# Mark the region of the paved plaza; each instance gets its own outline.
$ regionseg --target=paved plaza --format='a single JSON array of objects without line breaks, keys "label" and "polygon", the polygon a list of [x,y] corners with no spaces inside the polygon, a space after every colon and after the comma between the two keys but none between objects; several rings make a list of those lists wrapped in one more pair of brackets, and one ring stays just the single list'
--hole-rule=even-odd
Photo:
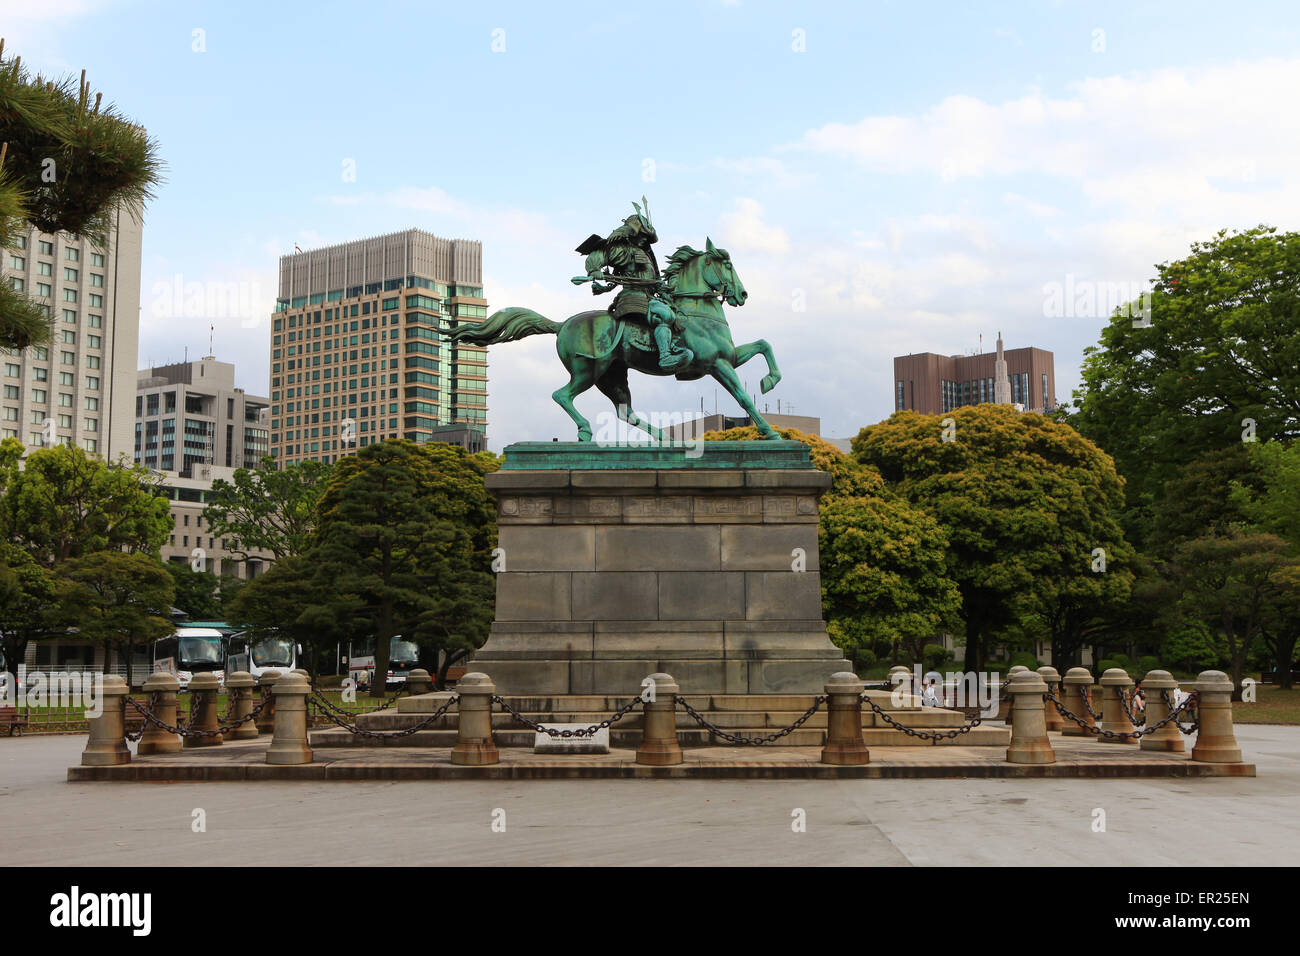
[{"label": "paved plaza", "polygon": [[[1245,760],[1258,766],[1256,778],[700,780],[611,780],[289,781],[184,783],[69,783],[66,769],[78,763],[84,736],[0,739],[0,844],[7,864],[102,865],[372,865],[399,864],[732,865],[1213,865],[1246,866],[1291,864],[1300,854],[1300,727],[1237,725]],[[191,829],[199,809],[207,832]],[[1104,812],[1105,833],[1093,831]]]}]

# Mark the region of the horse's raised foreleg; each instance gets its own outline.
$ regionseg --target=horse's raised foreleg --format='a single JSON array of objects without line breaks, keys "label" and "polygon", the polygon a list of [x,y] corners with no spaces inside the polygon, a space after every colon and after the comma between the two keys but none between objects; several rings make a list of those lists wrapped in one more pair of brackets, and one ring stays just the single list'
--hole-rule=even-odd
[{"label": "horse's raised foreleg", "polygon": [[566,412],[578,426],[578,441],[592,441],[592,431],[589,421],[582,416],[573,403],[573,399],[590,388],[594,383],[594,364],[591,360],[576,356],[569,367],[570,375],[569,383],[552,393],[552,397]]},{"label": "horse's raised foreleg", "polygon": [[711,370],[712,376],[720,383],[745,410],[758,429],[762,438],[777,439],[781,437],[766,421],[752,402],[733,366],[729,363],[718,359]]},{"label": "horse's raised foreleg", "polygon": [[767,393],[781,380],[782,376],[773,355],[772,349],[767,341],[761,339],[754,342],[738,346],[735,350],[735,366],[740,366],[757,354],[763,354],[770,372],[762,379],[760,387],[763,393]]}]

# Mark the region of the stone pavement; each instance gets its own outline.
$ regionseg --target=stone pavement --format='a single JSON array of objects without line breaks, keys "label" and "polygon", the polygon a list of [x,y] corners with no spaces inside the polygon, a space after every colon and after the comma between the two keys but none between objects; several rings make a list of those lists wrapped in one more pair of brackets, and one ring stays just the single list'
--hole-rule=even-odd
[{"label": "stone pavement", "polygon": [[500,764],[477,767],[452,765],[448,748],[394,747],[318,747],[311,764],[280,766],[264,763],[268,738],[134,758],[130,764],[102,767],[72,766],[68,771],[69,781],[156,781],[571,779],[671,778],[680,779],[783,779],[1061,777],[1170,777],[1255,776],[1254,764],[1220,764],[1192,762],[1188,755],[1143,751],[1132,745],[1117,745],[1052,733],[1057,762],[1049,765],[1019,765],[1005,762],[1006,748],[976,746],[872,747],[869,765],[852,767],[820,764],[820,747],[713,747],[684,749],[684,763],[670,767],[637,766],[634,751],[614,748],[607,754],[568,755],[534,754],[531,749],[502,747]]},{"label": "stone pavement", "polygon": [[[273,781],[214,786],[201,783],[119,786],[66,782],[67,768],[78,761],[85,736],[0,738],[0,858],[8,865],[347,865],[591,865],[874,866],[999,865],[1145,867],[1292,865],[1300,855],[1300,728],[1238,724],[1235,732],[1248,760],[1258,766],[1258,778],[702,780],[401,781]],[[791,829],[798,810],[807,824],[802,833]],[[195,832],[195,811],[203,813],[204,832]]]}]

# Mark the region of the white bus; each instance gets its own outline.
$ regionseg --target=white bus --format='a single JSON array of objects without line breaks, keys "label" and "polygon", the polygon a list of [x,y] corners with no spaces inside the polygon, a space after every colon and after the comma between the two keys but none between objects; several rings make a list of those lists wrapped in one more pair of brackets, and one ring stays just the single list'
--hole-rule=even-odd
[{"label": "white bus", "polygon": [[255,636],[247,632],[237,632],[229,637],[226,664],[226,672],[245,671],[258,678],[267,671],[273,669],[283,673],[297,669],[302,647],[289,638],[271,634]]},{"label": "white bus", "polygon": [[[418,666],[418,648],[415,642],[398,635],[391,638],[389,664],[384,689],[390,689],[405,682],[409,671]],[[374,682],[375,657],[374,652],[374,638],[367,641],[349,644],[348,673],[359,689],[369,690]]]},{"label": "white bus", "polygon": [[183,688],[187,687],[193,674],[201,672],[213,672],[224,684],[225,641],[220,631],[214,628],[190,627],[180,627],[173,635],[157,640],[153,647],[153,670],[168,673],[175,677]]}]

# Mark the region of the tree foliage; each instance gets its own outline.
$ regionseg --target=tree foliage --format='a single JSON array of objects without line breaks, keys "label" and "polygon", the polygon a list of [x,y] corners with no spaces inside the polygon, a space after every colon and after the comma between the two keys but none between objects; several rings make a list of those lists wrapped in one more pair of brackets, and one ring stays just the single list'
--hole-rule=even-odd
[{"label": "tree foliage", "polygon": [[[103,243],[115,211],[141,219],[144,204],[161,178],[162,166],[155,141],[87,85],[84,72],[79,81],[72,77],[53,79],[30,75],[18,57],[4,55],[4,42],[0,39],[0,247],[9,247],[30,225],[45,233],[66,232]],[[0,286],[0,347],[21,348],[50,341],[51,334],[48,313],[4,282]]]},{"label": "tree foliage", "polygon": [[[947,570],[961,592],[967,670],[983,670],[987,640],[1019,624],[1028,607],[1045,620],[1060,619],[1061,634],[1081,633],[1087,621],[1124,592],[1132,553],[1117,522],[1123,503],[1123,484],[1110,457],[1070,427],[1033,413],[1018,413],[1004,405],[965,406],[941,417],[898,411],[885,422],[865,428],[852,442],[857,460],[877,468],[890,487],[935,519],[947,535]],[[1105,561],[1105,571],[1094,571],[1099,550]]]},{"label": "tree foliage", "polygon": [[258,469],[237,469],[230,483],[221,478],[214,481],[209,501],[204,513],[211,534],[226,539],[229,551],[243,561],[254,551],[270,552],[275,560],[303,554],[312,544],[316,514],[316,505],[332,472],[332,466],[312,459],[277,469],[273,457],[266,456]]},{"label": "tree foliage", "polygon": [[1188,257],[1156,266],[1149,327],[1134,327],[1134,317],[1117,312],[1103,331],[1099,346],[1087,350],[1070,423],[1109,453],[1128,482],[1129,515],[1125,526],[1140,545],[1152,529],[1152,510],[1170,479],[1197,456],[1236,445],[1252,425],[1261,440],[1293,437],[1300,433],[1300,235],[1263,226],[1238,233],[1221,232],[1208,242],[1193,244]]}]

